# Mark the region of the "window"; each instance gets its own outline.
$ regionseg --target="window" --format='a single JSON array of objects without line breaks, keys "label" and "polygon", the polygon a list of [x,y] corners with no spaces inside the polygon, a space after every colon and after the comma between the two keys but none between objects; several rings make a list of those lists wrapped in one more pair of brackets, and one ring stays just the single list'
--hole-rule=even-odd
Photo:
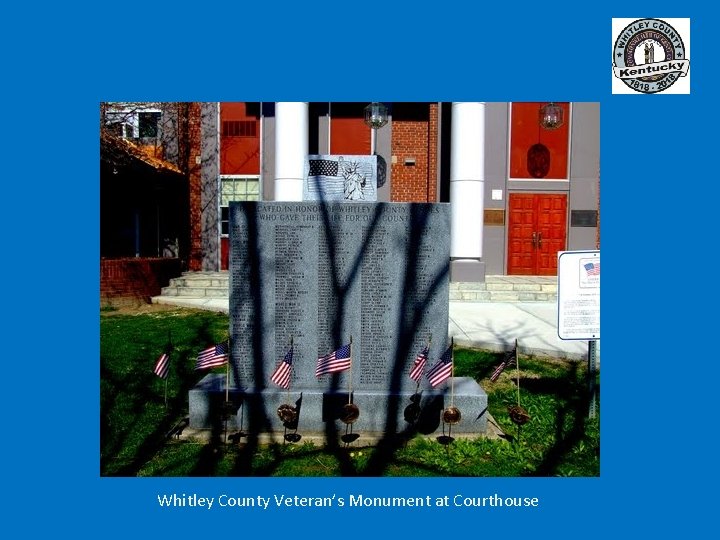
[{"label": "window", "polygon": [[229,234],[229,206],[230,202],[245,201],[260,201],[260,183],[259,176],[245,175],[229,175],[220,177],[220,229],[221,235],[226,236]]},{"label": "window", "polygon": [[158,125],[160,117],[160,112],[139,112],[138,117],[139,137],[144,138],[156,138],[158,135]]},{"label": "window", "polygon": [[257,137],[257,122],[253,120],[247,121],[222,121],[222,133],[223,137]]},{"label": "window", "polygon": [[133,129],[132,125],[126,123],[118,122],[114,122],[107,125],[108,131],[112,134],[119,137],[126,138],[131,138],[133,135]]},{"label": "window", "polygon": [[159,130],[161,113],[158,109],[138,108],[133,109],[128,108],[126,109],[108,111],[105,118],[106,124],[113,134],[126,138],[157,138],[159,135]]}]

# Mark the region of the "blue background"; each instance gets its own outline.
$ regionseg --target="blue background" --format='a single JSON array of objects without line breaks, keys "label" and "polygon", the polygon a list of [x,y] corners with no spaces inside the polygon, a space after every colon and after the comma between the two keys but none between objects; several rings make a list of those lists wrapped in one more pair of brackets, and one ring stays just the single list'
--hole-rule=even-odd
[{"label": "blue background", "polygon": [[[527,535],[592,538],[634,533],[663,537],[704,531],[716,503],[703,489],[716,474],[715,346],[716,317],[700,310],[717,302],[713,270],[717,183],[716,97],[717,18],[686,3],[655,2],[638,9],[624,3],[491,7],[482,3],[388,3],[350,6],[334,3],[224,7],[216,3],[192,4],[127,2],[103,7],[6,7],[1,39],[5,80],[3,139],[3,262],[5,381],[2,393],[5,516],[29,538],[62,533],[108,538],[190,536],[248,537],[256,534],[314,538],[375,535]],[[99,209],[98,126],[100,101],[592,101],[601,103],[601,222],[603,255],[601,477],[589,479],[416,479],[123,479],[99,477]],[[691,95],[611,95],[612,17],[640,18],[691,17]],[[173,492],[199,495],[404,496],[520,496],[541,498],[538,509],[322,509],[248,510],[160,509],[155,496]]]}]

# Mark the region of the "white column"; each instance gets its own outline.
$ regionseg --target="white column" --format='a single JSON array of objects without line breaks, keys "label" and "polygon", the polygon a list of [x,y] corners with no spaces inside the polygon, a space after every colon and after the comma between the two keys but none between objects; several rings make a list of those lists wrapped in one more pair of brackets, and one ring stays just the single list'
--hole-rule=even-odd
[{"label": "white column", "polygon": [[450,200],[452,213],[451,224],[451,259],[460,259],[479,260],[482,256],[482,247],[484,212],[484,187],[485,173],[484,169],[485,117],[485,102],[453,102],[452,107],[451,144]]},{"label": "white column", "polygon": [[275,110],[275,201],[301,201],[303,196],[303,182],[305,161],[308,153],[308,102],[276,102]]}]

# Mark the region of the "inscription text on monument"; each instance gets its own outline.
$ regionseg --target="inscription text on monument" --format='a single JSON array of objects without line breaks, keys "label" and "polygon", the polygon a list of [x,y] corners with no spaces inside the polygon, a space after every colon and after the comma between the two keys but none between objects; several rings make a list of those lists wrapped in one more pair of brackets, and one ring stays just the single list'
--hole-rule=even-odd
[{"label": "inscription text on monument", "polygon": [[[447,345],[450,212],[448,204],[392,203],[247,202],[231,204],[230,308],[232,347],[232,387],[255,389],[271,386],[269,375],[294,339],[294,366],[292,384],[294,389],[329,390],[345,391],[350,375],[354,390],[415,391],[415,383],[406,376],[415,357],[432,335],[431,361],[438,358]],[[352,335],[353,370],[317,379],[314,374],[317,358],[347,343]]]}]

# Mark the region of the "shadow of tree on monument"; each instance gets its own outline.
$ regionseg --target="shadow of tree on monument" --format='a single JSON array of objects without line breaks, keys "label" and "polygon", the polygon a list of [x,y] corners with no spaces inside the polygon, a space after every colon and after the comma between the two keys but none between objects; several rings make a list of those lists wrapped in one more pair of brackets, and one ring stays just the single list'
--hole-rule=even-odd
[{"label": "shadow of tree on monument", "polygon": [[[399,316],[395,333],[397,337],[391,378],[388,385],[388,409],[384,434],[377,445],[376,450],[364,473],[369,476],[377,476],[382,475],[393,458],[395,451],[417,432],[417,424],[409,423],[404,428],[398,425],[397,420],[401,405],[401,378],[408,376],[408,368],[403,361],[411,354],[411,346],[416,340],[416,335],[420,331],[426,312],[425,308],[433,295],[449,276],[449,259],[436,275],[432,276],[430,283],[423,297],[417,298],[415,292],[419,287],[418,280],[419,252],[418,247],[422,244],[428,222],[428,212],[422,210],[423,206],[414,203],[410,208],[409,234],[404,249],[407,262],[404,275]],[[441,346],[446,347],[447,333],[441,336]],[[435,410],[439,417],[441,410]],[[437,409],[436,405],[432,409]]]},{"label": "shadow of tree on monument", "polygon": [[[332,297],[334,301],[334,316],[330,317],[333,322],[332,333],[332,346],[334,350],[343,345],[346,338],[342,335],[349,293],[361,271],[363,257],[379,224],[383,211],[383,207],[379,205],[375,206],[374,214],[368,228],[360,250],[356,255],[345,278],[341,275],[342,271],[338,253],[339,242],[338,233],[332,226],[328,203],[321,203],[320,207],[325,241],[332,287]],[[357,472],[348,455],[339,443],[336,422],[332,419],[325,422],[325,434],[327,448],[334,453],[340,466],[342,476],[355,476]],[[336,394],[339,390],[340,374],[333,374],[326,392],[329,396]]]},{"label": "shadow of tree on monument", "polygon": [[[259,446],[259,437],[261,432],[271,432],[271,421],[261,392],[266,388],[267,375],[263,359],[263,336],[265,324],[261,293],[265,284],[261,264],[262,257],[259,246],[259,214],[257,204],[245,205],[247,230],[245,231],[247,244],[248,262],[247,274],[244,281],[234,283],[231,276],[232,293],[238,293],[238,302],[249,303],[249,310],[252,314],[251,336],[253,353],[252,364],[253,381],[245,381],[237,362],[230,364],[236,388],[241,389],[254,385],[254,393],[239,391],[237,397],[237,404],[241,409],[241,423],[247,416],[248,426],[247,433],[243,432],[244,426],[240,425],[240,435],[244,435],[246,440],[232,470],[232,474],[242,476],[251,475],[253,457]],[[232,320],[239,315],[235,312],[231,312],[231,337],[233,331]],[[231,304],[231,309],[238,307]],[[271,442],[277,442],[271,437]]]},{"label": "shadow of tree on monument", "polygon": [[[408,211],[407,234],[401,244],[386,247],[397,251],[403,263],[397,320],[389,331],[392,336],[390,374],[385,390],[388,396],[384,432],[371,461],[363,471],[363,475],[382,475],[396,450],[423,427],[431,433],[439,424],[439,419],[432,420],[424,410],[423,423],[407,422],[403,427],[397,423],[402,408],[406,407],[402,379],[408,373],[412,345],[428,338],[419,334],[426,316],[428,303],[441,286],[446,286],[449,272],[449,259],[444,256],[438,265],[440,269],[420,286],[418,282],[419,248],[425,240],[432,205],[411,203]],[[250,374],[236,362],[232,363],[233,381],[237,388],[236,403],[248,422],[246,437],[232,471],[236,475],[258,474],[251,466],[253,456],[258,449],[261,432],[273,444],[278,443],[273,432],[274,425],[263,395],[267,395],[268,368],[263,353],[267,330],[272,321],[265,320],[262,290],[274,284],[266,282],[268,274],[263,267],[264,256],[260,247],[260,210],[256,204],[244,204],[242,208],[244,229],[241,233],[246,251],[240,278],[233,280],[239,270],[233,270],[231,258],[231,285],[236,301],[231,301],[231,321],[242,313],[252,313],[248,329],[251,335],[252,369]],[[348,337],[359,333],[357,314],[350,315],[348,311],[353,289],[359,288],[364,264],[388,207],[382,204],[375,205],[369,220],[365,225],[357,252],[348,252],[343,240],[348,231],[333,221],[332,210],[337,203],[322,202],[317,204],[322,226],[318,239],[318,263],[328,275],[331,290],[329,303],[320,307],[329,313],[331,351],[348,343]],[[341,475],[358,475],[357,467],[348,457],[347,444],[361,437],[363,433],[354,433],[351,426],[346,426],[346,432],[342,437],[337,425],[337,405],[330,404],[327,400],[352,400],[351,386],[347,392],[339,386],[345,374],[333,373],[324,389],[323,418],[326,448],[337,457]],[[442,409],[436,398],[429,406],[439,418]],[[446,347],[447,331],[434,340]],[[362,369],[363,362],[361,358],[354,369]],[[360,355],[354,350],[354,364]],[[215,454],[208,449],[208,457]]]}]

